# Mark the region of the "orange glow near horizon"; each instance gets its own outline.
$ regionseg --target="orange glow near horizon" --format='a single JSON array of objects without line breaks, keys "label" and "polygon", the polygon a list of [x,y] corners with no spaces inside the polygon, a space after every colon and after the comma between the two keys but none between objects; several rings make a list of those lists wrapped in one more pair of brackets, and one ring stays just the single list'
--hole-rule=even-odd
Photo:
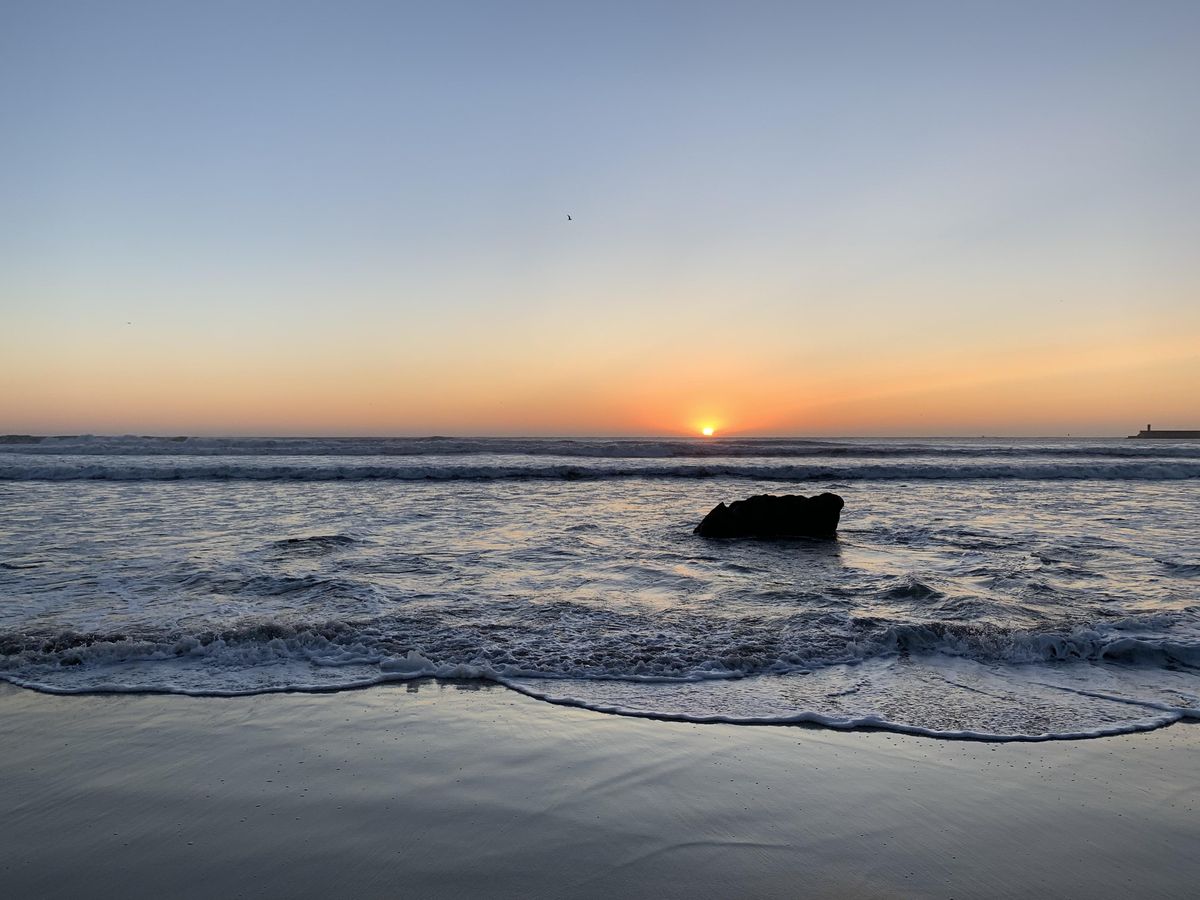
[{"label": "orange glow near horizon", "polygon": [[267,342],[257,329],[216,333],[152,322],[109,330],[92,323],[29,322],[0,335],[0,433],[107,433],[318,435],[526,435],[697,436],[709,428],[723,436],[847,435],[1127,434],[1151,421],[1166,427],[1193,427],[1200,382],[1200,312],[1179,322],[1175,332],[1136,332],[1121,320],[1032,333],[921,333],[862,323],[841,339],[808,338],[722,325],[728,342],[721,353],[698,358],[689,348],[710,343],[716,325],[697,316],[674,327],[669,343],[661,337],[668,327],[637,329],[640,311],[586,331],[556,323],[552,333],[487,324],[408,335],[398,328],[340,326],[280,328]]},{"label": "orange glow near horizon", "polygon": [[701,430],[701,434],[706,437],[711,437],[714,433],[714,428],[711,426],[704,426]]},{"label": "orange glow near horizon", "polygon": [[[1150,17],[1132,3],[1091,15],[1082,41],[1075,15],[1059,11],[1024,29],[1003,8],[868,16],[839,4],[778,4],[770,16],[746,16],[732,4],[687,18],[687,40],[656,40],[679,29],[668,3],[620,12],[599,4],[553,4],[554,13],[514,16],[505,5],[369,4],[349,14],[339,4],[239,5],[235,30],[224,4],[107,5],[92,17],[63,14],[54,3],[27,3],[1,19],[0,104],[20,121],[0,175],[8,228],[0,228],[0,434],[595,436],[709,438],[963,435],[1127,435],[1146,425],[1200,429],[1200,267],[1196,262],[1194,85],[1200,81],[1200,4],[1165,4]],[[796,53],[794,33],[816,36]],[[224,78],[196,60],[220,60]]]}]

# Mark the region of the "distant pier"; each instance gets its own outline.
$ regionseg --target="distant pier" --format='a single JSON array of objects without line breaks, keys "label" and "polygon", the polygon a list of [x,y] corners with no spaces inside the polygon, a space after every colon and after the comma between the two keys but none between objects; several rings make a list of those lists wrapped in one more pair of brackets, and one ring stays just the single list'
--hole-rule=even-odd
[{"label": "distant pier", "polygon": [[1200,439],[1200,430],[1155,430],[1148,424],[1146,428],[1135,435],[1130,435],[1130,439],[1154,439],[1179,440]]}]

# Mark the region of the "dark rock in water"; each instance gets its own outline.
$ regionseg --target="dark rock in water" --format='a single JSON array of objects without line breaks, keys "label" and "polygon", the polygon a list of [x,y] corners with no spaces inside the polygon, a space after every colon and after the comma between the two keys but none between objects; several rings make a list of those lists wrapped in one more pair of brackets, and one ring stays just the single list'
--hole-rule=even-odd
[{"label": "dark rock in water", "polygon": [[810,498],[797,495],[758,495],[726,505],[722,502],[712,509],[693,532],[708,537],[752,537],[767,538],[790,537],[831,537],[835,535],[844,501],[840,496],[829,492]]}]

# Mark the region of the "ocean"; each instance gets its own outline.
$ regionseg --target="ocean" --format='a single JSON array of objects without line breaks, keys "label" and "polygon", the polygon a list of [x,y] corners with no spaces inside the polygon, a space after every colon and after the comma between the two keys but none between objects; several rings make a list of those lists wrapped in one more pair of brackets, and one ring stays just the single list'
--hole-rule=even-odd
[{"label": "ocean", "polygon": [[[1200,442],[1032,439],[309,439],[8,436],[0,441],[0,679],[55,693],[148,692],[208,695],[334,690],[429,677],[495,682],[551,703],[664,720],[879,728],[944,737],[1031,740],[1086,737],[1151,729],[1200,716]],[[760,493],[814,493],[837,492],[846,503],[836,541],[702,539],[691,531],[713,505]]]}]

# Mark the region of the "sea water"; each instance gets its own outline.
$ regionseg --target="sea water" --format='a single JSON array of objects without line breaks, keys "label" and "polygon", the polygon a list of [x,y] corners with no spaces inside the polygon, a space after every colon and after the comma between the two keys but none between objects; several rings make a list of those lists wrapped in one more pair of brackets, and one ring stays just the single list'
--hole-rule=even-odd
[{"label": "sea water", "polygon": [[[1092,736],[1153,728],[1200,715],[1200,443],[1115,440],[921,440],[237,439],[87,437],[0,439],[0,678],[49,692],[138,691],[219,695],[340,689],[421,677],[488,679],[549,702],[659,719],[886,728],[938,736],[1025,739]],[[713,505],[758,493],[815,493],[834,490],[847,502],[835,541],[702,539],[691,530]]]}]

